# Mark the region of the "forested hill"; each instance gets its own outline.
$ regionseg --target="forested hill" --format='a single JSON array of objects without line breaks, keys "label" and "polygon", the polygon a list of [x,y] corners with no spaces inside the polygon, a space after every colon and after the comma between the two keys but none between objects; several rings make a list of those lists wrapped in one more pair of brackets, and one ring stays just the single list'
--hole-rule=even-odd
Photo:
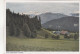
[{"label": "forested hill", "polygon": [[57,19],[52,20],[47,22],[42,25],[45,29],[46,28],[53,30],[51,29],[56,30],[65,30],[73,32],[79,32],[79,17],[67,16],[68,17],[64,17]]},{"label": "forested hill", "polygon": [[[36,31],[41,29],[41,21],[40,17],[35,16],[34,18],[31,18],[27,15],[22,14],[22,15],[18,13],[11,12],[10,9],[6,9],[6,23],[7,35],[14,36],[20,36],[21,34],[21,33],[25,36],[27,37],[34,38],[36,37]],[[34,35],[33,36],[33,34],[34,34]]]}]

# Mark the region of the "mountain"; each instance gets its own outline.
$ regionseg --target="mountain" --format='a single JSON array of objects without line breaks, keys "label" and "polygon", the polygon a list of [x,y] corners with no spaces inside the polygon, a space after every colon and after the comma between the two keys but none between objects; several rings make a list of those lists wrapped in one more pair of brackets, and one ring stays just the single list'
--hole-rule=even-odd
[{"label": "mountain", "polygon": [[51,29],[56,30],[62,30],[75,31],[73,32],[77,31],[78,33],[79,29],[79,17],[67,16],[68,17],[64,17],[57,19],[52,20],[47,22],[43,24],[42,23],[42,27]]},{"label": "mountain", "polygon": [[54,19],[59,19],[59,18],[67,16],[67,15],[62,14],[58,13],[54,13],[48,12],[47,13],[43,13],[39,15],[37,15],[41,17],[41,24],[42,24]]},{"label": "mountain", "polygon": [[71,13],[71,15],[75,17],[79,17],[79,13]]}]

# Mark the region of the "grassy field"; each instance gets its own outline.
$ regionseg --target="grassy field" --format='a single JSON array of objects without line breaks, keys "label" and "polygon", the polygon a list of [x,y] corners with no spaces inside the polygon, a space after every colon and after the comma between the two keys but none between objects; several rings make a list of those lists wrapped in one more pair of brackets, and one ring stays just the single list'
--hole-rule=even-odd
[{"label": "grassy field", "polygon": [[38,38],[34,39],[20,38],[7,36],[6,42],[7,40],[6,45],[6,50],[9,51],[79,51],[79,41],[78,40],[70,39],[65,39],[61,40],[60,38],[60,40],[46,39],[36,39]]}]

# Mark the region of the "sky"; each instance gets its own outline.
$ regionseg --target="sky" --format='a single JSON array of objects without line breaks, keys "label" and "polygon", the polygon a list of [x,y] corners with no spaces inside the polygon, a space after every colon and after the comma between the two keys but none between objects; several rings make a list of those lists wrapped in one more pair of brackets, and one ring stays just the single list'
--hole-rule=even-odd
[{"label": "sky", "polygon": [[16,13],[20,12],[18,13],[30,14],[34,14],[38,15],[39,14],[48,12],[57,13],[61,13],[67,15],[71,15],[69,14],[73,13],[79,12],[79,4],[77,3],[56,3],[50,2],[52,3],[46,2],[47,3],[43,2],[44,3],[39,2],[35,3],[37,2],[24,2],[20,3],[14,2],[15,3],[7,2],[6,4],[6,8],[8,8],[12,11],[14,11]]}]

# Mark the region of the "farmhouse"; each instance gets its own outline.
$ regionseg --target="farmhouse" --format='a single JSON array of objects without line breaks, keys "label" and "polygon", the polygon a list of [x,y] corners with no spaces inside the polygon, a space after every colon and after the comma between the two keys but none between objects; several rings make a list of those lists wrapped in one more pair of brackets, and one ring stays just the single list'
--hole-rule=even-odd
[{"label": "farmhouse", "polygon": [[67,31],[61,30],[63,31],[53,31],[53,34],[60,34],[65,35],[65,34],[69,35],[69,32]]},{"label": "farmhouse", "polygon": [[53,31],[54,34],[60,34],[60,31]]},{"label": "farmhouse", "polygon": [[67,31],[62,30],[60,33],[64,35],[67,34],[68,36],[69,32]]}]

